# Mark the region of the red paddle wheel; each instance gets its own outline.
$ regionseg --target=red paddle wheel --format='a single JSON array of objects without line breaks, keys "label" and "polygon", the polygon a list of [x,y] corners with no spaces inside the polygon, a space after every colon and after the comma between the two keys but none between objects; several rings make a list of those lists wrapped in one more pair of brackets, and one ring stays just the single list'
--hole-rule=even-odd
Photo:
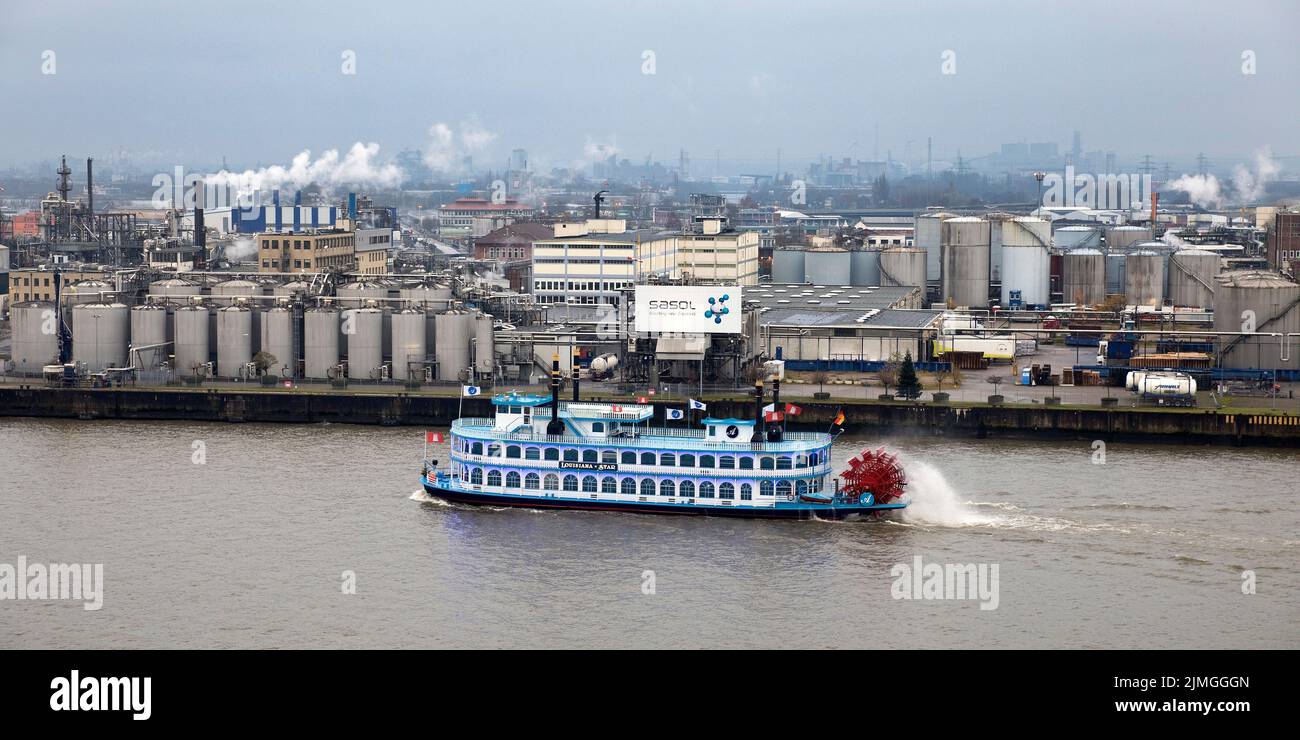
[{"label": "red paddle wheel", "polygon": [[887,453],[882,448],[874,451],[866,449],[856,457],[850,459],[846,470],[840,473],[840,478],[844,481],[842,491],[852,497],[860,497],[864,494],[871,493],[876,503],[889,503],[902,497],[907,481],[903,468],[894,455]]}]

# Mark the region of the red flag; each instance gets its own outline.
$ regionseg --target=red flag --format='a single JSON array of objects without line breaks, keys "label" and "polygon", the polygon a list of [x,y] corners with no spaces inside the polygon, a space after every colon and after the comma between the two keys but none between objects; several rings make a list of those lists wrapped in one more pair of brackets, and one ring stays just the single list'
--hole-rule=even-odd
[{"label": "red flag", "polygon": [[785,407],[785,412],[790,415],[798,415],[802,413],[802,408],[799,406],[793,404],[787,403]]},{"label": "red flag", "polygon": [[639,404],[646,404],[648,399],[644,396],[640,396],[642,397],[638,397],[637,402]]},{"label": "red flag", "polygon": [[444,437],[442,433],[434,432],[426,432],[426,444],[442,443],[444,441]]},{"label": "red flag", "polygon": [[620,413],[623,411],[623,407],[620,405],[611,405],[611,412],[616,413]]},{"label": "red flag", "polygon": [[844,424],[845,416],[842,407],[838,412],[832,424],[834,426],[839,426]]},{"label": "red flag", "polygon": [[772,411],[764,414],[764,420],[770,422],[781,421],[784,417],[784,412],[778,411]]}]

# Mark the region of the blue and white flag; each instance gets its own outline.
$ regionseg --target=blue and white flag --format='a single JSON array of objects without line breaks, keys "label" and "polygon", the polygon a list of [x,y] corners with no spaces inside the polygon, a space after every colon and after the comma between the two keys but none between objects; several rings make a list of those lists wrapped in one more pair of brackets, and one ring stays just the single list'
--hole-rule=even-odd
[{"label": "blue and white flag", "polygon": [[481,390],[480,387],[470,385],[468,386],[462,386],[462,397],[472,397],[480,395]]},{"label": "blue and white flag", "polygon": [[667,409],[667,420],[680,420],[684,418],[685,414],[683,410],[677,409]]},{"label": "blue and white flag", "polygon": [[693,399],[689,399],[689,407],[694,410],[706,410],[708,406],[704,403]]}]

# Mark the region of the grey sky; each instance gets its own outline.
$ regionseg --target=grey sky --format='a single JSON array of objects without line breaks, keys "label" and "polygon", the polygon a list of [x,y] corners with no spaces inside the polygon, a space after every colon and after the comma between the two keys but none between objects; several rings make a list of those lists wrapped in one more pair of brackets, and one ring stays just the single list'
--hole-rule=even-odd
[{"label": "grey sky", "polygon": [[[682,146],[696,159],[772,160],[780,147],[787,162],[826,154],[871,158],[879,125],[879,155],[923,157],[926,136],[934,136],[936,156],[985,154],[1006,141],[1056,141],[1067,149],[1073,129],[1082,130],[1085,148],[1178,159],[1202,151],[1226,164],[1267,145],[1280,157],[1297,154],[1300,2],[1263,2],[886,2],[519,2],[126,3],[4,0],[0,30],[0,99],[5,103],[0,165],[126,149],[140,161],[198,163],[230,158],[232,165],[285,163],[301,149],[346,148],[356,141],[376,141],[389,156],[406,147],[428,147],[428,127],[442,121],[457,132],[468,119],[495,138],[473,152],[477,166],[500,166],[513,146],[526,148],[537,165],[565,166],[584,161],[584,145],[613,143],[623,157],[674,162]],[[357,75],[341,75],[342,51],[356,51]],[[56,51],[57,74],[41,74],[42,51]],[[1255,51],[1257,75],[1242,75],[1242,50]],[[943,51],[956,52],[956,75],[940,74]],[[643,50],[655,51],[655,75],[642,74]]]}]

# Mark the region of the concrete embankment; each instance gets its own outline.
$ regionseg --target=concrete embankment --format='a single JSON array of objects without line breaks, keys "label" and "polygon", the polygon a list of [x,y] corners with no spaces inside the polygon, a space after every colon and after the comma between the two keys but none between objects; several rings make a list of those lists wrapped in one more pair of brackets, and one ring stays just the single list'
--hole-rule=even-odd
[{"label": "concrete embankment", "polygon": [[[1181,410],[1124,407],[1112,408],[1024,404],[1012,405],[912,403],[868,400],[815,402],[800,401],[799,429],[827,429],[840,408],[846,413],[846,430],[903,434],[1033,438],[1048,437],[1253,445],[1300,446],[1300,415],[1256,410]],[[55,389],[31,387],[0,387],[0,416],[93,419],[301,423],[341,423],[445,427],[456,417],[461,403],[458,397],[420,393],[305,392],[272,390],[182,389]],[[753,404],[742,398],[708,398],[712,417],[750,418]],[[465,399],[463,411],[466,416],[486,416],[491,412],[487,399]]]}]

